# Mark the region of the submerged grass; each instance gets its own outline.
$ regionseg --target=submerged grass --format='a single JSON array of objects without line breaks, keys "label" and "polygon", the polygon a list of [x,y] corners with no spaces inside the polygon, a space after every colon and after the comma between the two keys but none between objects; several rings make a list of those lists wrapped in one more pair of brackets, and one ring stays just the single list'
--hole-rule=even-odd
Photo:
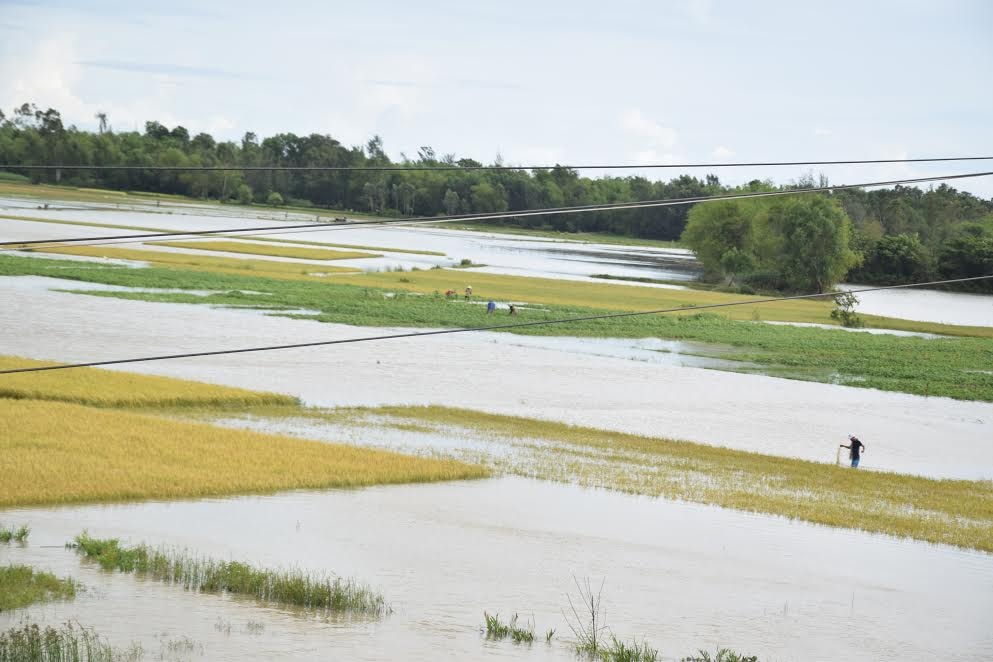
[{"label": "submerged grass", "polygon": [[[487,639],[499,640],[510,637],[515,643],[534,643],[534,624],[529,622],[525,627],[518,625],[518,615],[514,614],[509,621],[505,623],[500,619],[499,614],[490,614],[484,611],[484,620]],[[551,635],[546,635],[546,642],[551,640]]]},{"label": "submerged grass", "polygon": [[0,612],[21,608],[32,604],[57,600],[72,600],[75,596],[79,585],[71,578],[60,579],[51,573],[39,571],[24,565],[11,565],[4,567],[0,565]]},{"label": "submerged grass", "polygon": [[488,470],[456,461],[414,457],[388,452],[224,428],[125,412],[50,401],[0,399],[0,506],[195,497],[247,493],[265,493],[290,489],[346,488],[373,485],[486,477]]},{"label": "submerged grass", "polygon": [[58,628],[48,626],[43,629],[36,624],[30,624],[0,632],[0,662],[136,662],[142,658],[141,648],[136,645],[125,651],[116,650],[93,631],[68,623]]},{"label": "submerged grass", "polygon": [[199,250],[250,254],[313,260],[336,260],[381,257],[381,255],[365,252],[333,250],[318,248],[306,248],[290,246],[265,245],[233,240],[223,241],[165,241],[149,242],[148,245],[195,249]]},{"label": "submerged grass", "polygon": [[191,591],[251,596],[264,603],[297,606],[317,610],[382,615],[391,611],[383,597],[352,580],[308,574],[298,570],[271,570],[236,561],[221,561],[192,555],[187,552],[152,548],[145,545],[125,547],[116,539],[96,539],[84,533],[74,539],[78,549],[84,556],[96,561],[105,569],[138,574],[171,584],[178,584]]},{"label": "submerged grass", "polygon": [[20,543],[26,542],[30,532],[30,528],[26,525],[22,525],[15,529],[10,527],[0,526],[0,543],[9,543],[12,541]]},{"label": "submerged grass", "polygon": [[739,510],[779,515],[815,523],[887,534],[993,552],[993,481],[933,479],[919,476],[861,470],[663,438],[655,438],[511,416],[442,407],[381,407],[363,410],[369,417],[439,426],[447,434],[512,445],[520,452],[508,455],[502,448],[482,459],[498,469],[527,476],[726,507]]},{"label": "submerged grass", "polygon": [[[241,389],[172,378],[90,368],[82,368],[69,371],[51,371],[5,375],[0,378],[0,398],[47,400],[104,407],[185,407],[189,406],[234,407],[269,405],[292,405],[298,403],[298,399],[292,396]],[[57,365],[57,363],[0,355],[0,370]]]},{"label": "submerged grass", "polygon": [[641,246],[665,248],[678,248],[683,246],[680,242],[632,237],[598,232],[573,232],[533,229],[482,222],[467,222],[453,221],[435,226],[450,229],[513,235],[526,237],[556,239],[561,240],[603,244]]}]

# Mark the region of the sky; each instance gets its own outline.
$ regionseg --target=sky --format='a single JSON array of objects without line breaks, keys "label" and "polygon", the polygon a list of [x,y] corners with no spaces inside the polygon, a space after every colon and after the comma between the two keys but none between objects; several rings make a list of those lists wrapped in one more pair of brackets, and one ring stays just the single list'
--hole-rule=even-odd
[{"label": "sky", "polygon": [[[672,163],[727,161],[818,160],[993,155],[993,4],[985,0],[770,1],[678,0],[589,2],[582,0],[467,2],[463,0],[295,1],[0,0],[0,106],[5,112],[25,101],[60,110],[66,123],[93,130],[96,112],[106,112],[115,131],[141,129],[147,119],[236,141],[249,130],[263,137],[280,132],[329,134],[347,145],[360,145],[378,133],[391,157],[414,156],[421,145],[488,163],[500,156],[507,164]],[[812,170],[837,184],[993,169],[993,161],[936,165],[837,166],[812,168],[711,169],[727,184],[767,178],[785,184]],[[954,184],[984,197],[993,197],[993,176]],[[639,173],[666,179],[682,173],[668,170]]]}]

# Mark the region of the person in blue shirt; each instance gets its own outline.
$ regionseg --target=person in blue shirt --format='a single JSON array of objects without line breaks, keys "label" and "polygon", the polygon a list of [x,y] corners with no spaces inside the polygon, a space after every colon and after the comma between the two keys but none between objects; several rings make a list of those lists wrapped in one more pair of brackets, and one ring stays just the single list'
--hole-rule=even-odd
[{"label": "person in blue shirt", "polygon": [[853,435],[849,435],[849,445],[841,444],[841,448],[847,448],[850,450],[851,468],[858,468],[860,461],[861,452],[865,450],[865,445],[857,438]]},{"label": "person in blue shirt", "polygon": [[494,313],[496,309],[496,305],[494,301],[490,300],[487,304],[487,314],[491,314]]}]

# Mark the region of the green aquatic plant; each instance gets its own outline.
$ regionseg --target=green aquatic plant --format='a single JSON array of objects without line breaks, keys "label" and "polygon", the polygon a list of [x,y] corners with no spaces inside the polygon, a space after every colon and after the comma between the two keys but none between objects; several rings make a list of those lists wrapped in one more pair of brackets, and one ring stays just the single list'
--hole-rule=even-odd
[{"label": "green aquatic plant", "polygon": [[235,561],[221,561],[193,555],[187,552],[139,545],[131,547],[121,546],[119,539],[96,539],[84,532],[75,538],[76,548],[86,557],[94,560],[105,569],[138,574],[171,584],[178,584],[190,591],[253,596],[262,603],[293,605],[315,610],[383,615],[392,612],[383,596],[349,579],[310,574],[297,570],[270,570]]},{"label": "green aquatic plant", "polygon": [[22,543],[26,542],[30,532],[30,528],[26,525],[22,525],[15,529],[7,527],[0,527],[0,543],[8,543],[12,541]]},{"label": "green aquatic plant", "polygon": [[67,623],[57,628],[48,626],[43,629],[38,624],[29,624],[0,633],[0,662],[135,662],[142,658],[142,648],[134,643],[128,650],[116,650],[93,631],[71,623]]},{"label": "green aquatic plant", "polygon": [[21,608],[32,604],[57,600],[70,600],[74,598],[79,587],[76,581],[71,578],[62,579],[49,572],[38,571],[26,565],[10,565],[5,567],[0,566],[0,612]]},{"label": "green aquatic plant", "polygon": [[[515,643],[532,643],[534,639],[534,624],[530,622],[524,627],[518,625],[518,615],[514,614],[509,622],[505,623],[500,619],[499,614],[490,614],[484,611],[484,619],[487,638],[499,640],[510,637]],[[551,637],[547,636],[545,641],[549,641]]]}]

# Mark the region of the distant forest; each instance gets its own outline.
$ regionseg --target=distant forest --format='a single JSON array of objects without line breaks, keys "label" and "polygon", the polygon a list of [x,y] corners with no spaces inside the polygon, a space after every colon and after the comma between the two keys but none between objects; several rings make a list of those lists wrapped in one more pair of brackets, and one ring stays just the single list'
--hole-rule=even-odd
[{"label": "distant forest", "polygon": [[[716,176],[681,176],[668,181],[653,181],[640,176],[588,178],[564,166],[532,171],[516,170],[484,171],[467,169],[482,163],[422,147],[414,159],[403,155],[400,161],[391,161],[378,135],[362,146],[346,147],[329,135],[283,133],[262,139],[249,131],[239,142],[218,141],[205,132],[192,136],[182,125],[171,128],[153,120],[145,123],[144,131],[114,131],[106,115],[98,113],[99,130],[92,132],[65,125],[58,111],[24,104],[7,115],[0,109],[0,164],[66,164],[66,170],[41,172],[8,168],[37,182],[176,194],[242,204],[261,203],[348,210],[395,216],[498,212],[553,207],[716,195],[742,190],[770,190],[778,187],[768,181],[754,181],[740,188],[723,185]],[[895,282],[942,273],[939,262],[958,250],[957,258],[973,265],[968,269],[993,271],[993,202],[943,185],[925,191],[912,187],[868,191],[848,190],[831,193],[852,222],[851,247],[859,259],[848,278],[874,282]],[[691,206],[510,219],[505,224],[563,231],[603,232],[651,239],[678,240],[682,236]],[[387,166],[391,165],[460,166],[467,170],[368,172],[172,172],[149,170],[75,171],[70,165],[113,165],[141,166],[270,166]],[[809,176],[779,188],[797,188],[819,183]]]}]

